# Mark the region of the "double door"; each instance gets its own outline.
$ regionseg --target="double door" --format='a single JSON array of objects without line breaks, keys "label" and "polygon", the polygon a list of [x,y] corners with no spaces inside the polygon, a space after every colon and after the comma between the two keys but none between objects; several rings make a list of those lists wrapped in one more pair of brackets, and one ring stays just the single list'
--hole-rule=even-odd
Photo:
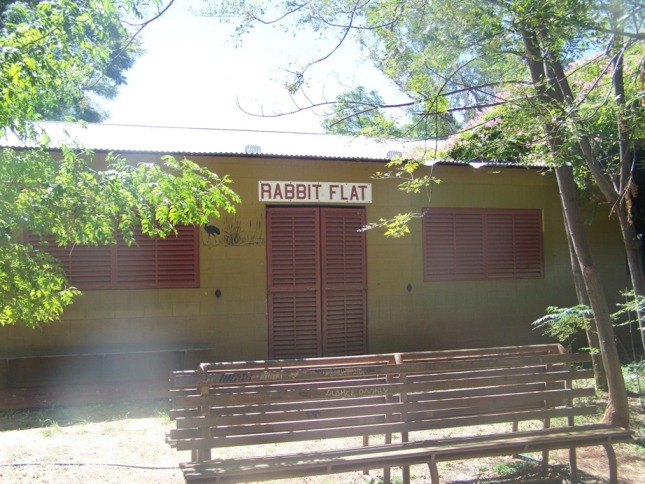
[{"label": "double door", "polygon": [[363,354],[367,352],[367,304],[365,234],[361,229],[365,223],[365,208],[311,207],[268,207],[267,212],[267,241],[269,358],[296,358]]}]

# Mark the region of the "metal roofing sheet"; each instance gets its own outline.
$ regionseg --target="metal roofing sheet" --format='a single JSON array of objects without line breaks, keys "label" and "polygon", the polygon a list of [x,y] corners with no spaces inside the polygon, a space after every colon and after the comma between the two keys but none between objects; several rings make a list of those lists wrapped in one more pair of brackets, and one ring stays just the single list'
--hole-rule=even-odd
[{"label": "metal roofing sheet", "polygon": [[[321,134],[222,129],[162,127],[108,124],[81,124],[57,122],[41,122],[36,125],[48,135],[51,148],[58,148],[64,145],[83,147],[97,151],[138,152],[188,154],[293,157],[370,160],[389,160],[394,152],[405,154],[417,150],[434,150],[438,141],[378,140],[365,137],[355,137]],[[19,148],[29,146],[12,134],[0,139],[0,146]]]}]

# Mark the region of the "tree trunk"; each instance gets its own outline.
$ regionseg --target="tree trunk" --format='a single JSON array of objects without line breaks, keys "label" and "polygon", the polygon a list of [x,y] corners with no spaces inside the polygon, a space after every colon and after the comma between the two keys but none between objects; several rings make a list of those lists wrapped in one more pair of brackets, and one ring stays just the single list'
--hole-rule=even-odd
[{"label": "tree trunk", "polygon": [[[640,244],[631,217],[632,184],[633,184],[632,174],[634,170],[631,150],[629,127],[625,119],[626,102],[624,84],[624,64],[623,51],[619,50],[614,56],[614,70],[613,75],[614,97],[616,104],[616,127],[617,125],[620,168],[620,186],[621,190],[618,214],[626,252],[635,298],[645,295],[645,277],[643,273],[642,258],[640,251]],[[637,305],[637,314],[642,346],[645,351],[645,329],[644,316]],[[618,35],[613,45],[617,45],[620,50],[623,46],[622,36]]]},{"label": "tree trunk", "polygon": [[[640,296],[645,296],[645,280],[643,276],[642,258],[640,248],[642,241],[638,239],[634,226],[627,218],[626,210],[621,208],[618,214],[621,230],[624,242],[631,281],[636,299]],[[642,347],[645,351],[645,316],[636,304],[636,312]],[[622,199],[621,206],[626,202]]]},{"label": "tree trunk", "polygon": [[[587,294],[595,318],[602,358],[608,381],[608,404],[603,418],[604,422],[624,427],[629,425],[629,408],[611,320],[603,288],[599,277],[594,268],[588,241],[576,199],[576,189],[572,167],[562,163],[555,171],[565,218],[565,227],[571,238],[583,277]],[[522,33],[525,49],[527,64],[529,68],[532,82],[539,99],[556,117],[565,115],[565,96],[559,83],[559,76],[554,75],[553,61],[547,48],[543,57],[537,32],[523,29]],[[557,159],[562,147],[561,135],[551,120],[546,120],[544,124],[548,144],[553,158]]]},{"label": "tree trunk", "polygon": [[[645,296],[645,275],[643,271],[640,247],[631,218],[631,191],[633,164],[630,153],[630,137],[629,130],[624,118],[625,103],[623,57],[621,51],[623,44],[621,36],[617,36],[613,44],[618,46],[618,51],[614,57],[614,69],[613,76],[614,98],[617,105],[616,120],[618,139],[620,170],[617,182],[612,183],[596,160],[590,139],[584,134],[579,137],[578,142],[587,166],[602,194],[618,216],[630,274],[631,281],[635,296]],[[560,61],[550,53],[549,62],[553,69],[557,86],[560,90],[562,104],[569,106],[573,101],[574,97],[566,75]],[[637,317],[643,348],[645,351],[645,315],[637,309]]]},{"label": "tree trunk", "polygon": [[[595,381],[596,388],[603,391],[608,391],[607,377],[604,369],[596,324],[593,317],[589,320],[585,319],[585,330],[590,350]],[[571,236],[566,221],[566,216],[565,221],[566,232],[574,283],[579,304],[591,307],[585,287],[584,279],[582,274]]]},{"label": "tree trunk", "polygon": [[595,318],[603,363],[607,374],[609,398],[603,421],[607,423],[627,428],[629,424],[629,409],[624,382],[616,345],[612,323],[609,313],[605,295],[600,279],[594,267],[583,223],[576,200],[576,188],[571,167],[567,166],[562,166],[555,169],[566,221],[580,266],[589,300]]}]

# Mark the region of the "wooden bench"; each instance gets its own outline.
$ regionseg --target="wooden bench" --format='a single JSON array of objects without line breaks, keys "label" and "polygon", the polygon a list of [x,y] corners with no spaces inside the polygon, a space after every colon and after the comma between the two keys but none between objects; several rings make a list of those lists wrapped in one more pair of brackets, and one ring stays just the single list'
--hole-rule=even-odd
[{"label": "wooden bench", "polygon": [[[577,481],[576,448],[600,445],[607,450],[610,482],[617,482],[617,465],[612,443],[633,441],[630,430],[592,423],[575,423],[573,418],[596,416],[596,408],[585,401],[596,394],[592,387],[578,385],[580,380],[592,378],[591,370],[573,368],[573,364],[588,363],[589,355],[569,354],[557,345],[372,355],[355,357],[202,364],[199,370],[171,373],[172,413],[178,427],[168,433],[167,442],[181,451],[192,450],[192,462],[180,464],[186,481],[239,482],[297,477],[403,466],[403,482],[410,482],[409,464],[428,464],[433,484],[439,481],[437,462],[524,453],[541,452],[546,470],[549,450],[569,449],[572,482]],[[212,458],[211,449],[288,443],[303,442],[298,452],[273,454],[275,447],[249,447],[236,458]],[[474,430],[470,434],[457,437],[444,436],[441,432],[456,428]],[[378,444],[368,445],[370,436],[384,436]],[[321,444],[329,439],[340,439],[329,449]],[[312,449],[307,451],[306,441],[316,441]],[[506,432],[497,424],[509,424]],[[384,472],[384,481],[389,482],[389,472]]]}]

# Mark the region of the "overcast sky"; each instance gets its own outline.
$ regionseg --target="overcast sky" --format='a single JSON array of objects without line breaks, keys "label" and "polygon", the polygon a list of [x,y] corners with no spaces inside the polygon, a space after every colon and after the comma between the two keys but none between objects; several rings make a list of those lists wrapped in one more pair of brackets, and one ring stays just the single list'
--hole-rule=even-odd
[{"label": "overcast sky", "polygon": [[[238,105],[256,114],[271,114],[292,111],[295,107],[283,85],[291,78],[284,70],[325,53],[335,44],[334,40],[315,40],[315,35],[309,32],[284,33],[278,28],[258,26],[251,35],[244,37],[241,47],[235,48],[232,39],[233,26],[221,23],[218,19],[197,17],[187,8],[200,2],[191,0],[177,0],[164,16],[147,27],[140,37],[146,52],[127,73],[128,85],[121,88],[117,99],[104,104],[110,113],[108,123],[312,132],[321,132],[322,109],[281,117],[264,117],[245,114]],[[368,62],[361,62],[362,53],[354,42],[348,42],[330,59],[310,70],[307,92],[315,102],[334,99],[341,92],[362,84],[383,93],[394,92],[392,85]],[[304,106],[307,102],[301,98],[299,102]]]}]

